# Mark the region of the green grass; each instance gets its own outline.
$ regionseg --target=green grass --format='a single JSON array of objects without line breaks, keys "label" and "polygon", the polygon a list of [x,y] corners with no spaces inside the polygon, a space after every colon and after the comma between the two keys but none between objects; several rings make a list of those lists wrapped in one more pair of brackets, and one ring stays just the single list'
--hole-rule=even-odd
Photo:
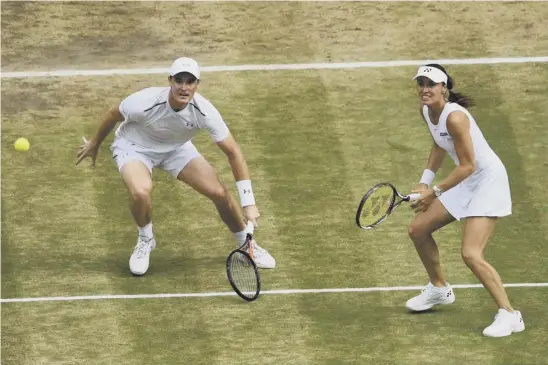
[{"label": "green grass", "polygon": [[[257,240],[277,258],[278,268],[262,272],[263,290],[422,285],[428,280],[406,232],[413,213],[403,206],[375,231],[360,231],[354,224],[354,212],[363,193],[376,182],[389,180],[404,192],[416,183],[425,165],[432,141],[420,117],[412,77],[415,67],[371,69],[204,73],[201,92],[216,105],[241,145],[249,165],[261,216]],[[395,292],[265,295],[250,305],[235,297],[12,303],[2,304],[2,364],[440,364],[547,364],[545,313],[547,288],[509,288],[511,303],[523,313],[527,331],[504,339],[486,339],[480,333],[492,320],[496,309],[485,289],[457,289],[457,303],[420,315],[407,314],[403,305],[414,292]],[[235,243],[209,201],[161,171],[154,171],[153,221],[158,243],[147,276],[136,278],[129,275],[128,260],[137,232],[127,206],[127,196],[108,149],[112,135],[103,143],[95,170],[86,162],[73,166],[81,135],[92,136],[105,110],[130,93],[147,86],[165,84],[165,75],[132,76],[2,80],[2,298],[115,294],[212,292],[230,290],[224,271],[224,259]],[[207,39],[209,26],[226,29],[225,41],[206,49],[190,47],[211,64],[257,62],[310,62],[314,61],[425,58],[425,49],[415,47],[417,23],[433,29],[441,23],[460,44],[435,37],[427,43],[443,57],[545,55],[546,48],[535,36],[545,9],[537,4],[421,4],[424,15],[417,17],[413,4],[323,4],[313,8],[313,3],[249,4],[192,4],[190,12],[200,10],[200,34]],[[548,234],[547,194],[545,190],[547,145],[545,83],[548,77],[547,64],[448,66],[459,90],[471,94],[479,105],[471,110],[487,139],[508,168],[515,214],[500,221],[485,254],[507,283],[547,282],[545,238]],[[21,27],[30,22],[23,17],[2,18],[3,59],[14,71],[27,42],[37,44],[36,50],[56,54],[49,60],[30,55],[26,62],[40,67],[75,65],[69,50],[80,49],[81,67],[123,67],[124,49],[115,55],[108,43],[94,53],[77,32],[67,39],[75,25],[60,18],[58,26],[45,22],[51,15],[46,4],[8,5],[1,7],[19,15],[22,8],[38,7],[37,24],[56,31],[20,35]],[[479,283],[460,259],[460,222],[436,232],[447,277],[452,284]],[[216,167],[223,181],[237,193],[226,159],[204,133],[194,140],[200,152]],[[116,13],[119,5],[92,6],[60,4],[52,14],[82,14],[81,18],[104,22]],[[160,52],[167,39],[155,19],[148,29],[163,40],[155,47],[149,34],[134,33],[147,39],[150,53],[167,60],[173,55]],[[369,38],[351,36],[341,17],[354,11],[347,25],[367,26],[383,35],[364,32]],[[451,27],[449,7],[459,7],[468,27]],[[15,152],[12,146],[18,136],[26,136],[32,144],[29,153]],[[223,20],[232,14],[250,21],[229,26],[213,17],[220,8]],[[170,3],[164,8],[150,4],[160,19],[172,19]],[[268,24],[252,35],[233,37],[241,29],[253,29]],[[150,65],[150,59],[135,51],[136,65]],[[445,176],[453,166],[447,158],[439,176]],[[105,16],[87,18],[76,7]],[[518,41],[513,37],[528,29],[532,36]],[[299,14],[311,24],[309,29],[296,20]],[[507,21],[498,23],[487,15],[503,17]],[[280,50],[277,56],[268,57],[270,48]],[[360,54],[358,41],[369,43]],[[136,10],[130,19],[144,21]],[[127,23],[112,24],[121,31]],[[391,21],[404,19],[400,28]],[[327,38],[324,26],[333,30]],[[105,38],[112,29],[104,26]]]},{"label": "green grass", "polygon": [[[425,163],[431,140],[417,114],[413,89],[407,80],[412,69],[294,72],[260,72],[252,74],[210,75],[202,92],[217,103],[248,158],[262,215],[258,240],[277,257],[278,269],[263,272],[264,289],[390,286],[422,284],[426,278],[405,230],[413,214],[402,208],[377,230],[368,233],[355,228],[352,215],[361,195],[371,184],[388,179],[404,190],[414,185]],[[492,320],[494,305],[484,290],[459,290],[457,305],[423,316],[406,315],[402,305],[412,292],[388,293],[267,296],[248,306],[235,298],[168,300],[139,300],[3,305],[4,358],[7,362],[42,363],[109,363],[115,359],[169,363],[185,357],[191,363],[254,363],[255,351],[235,351],[246,343],[239,333],[245,329],[255,338],[252,346],[266,351],[261,363],[399,363],[436,363],[442,356],[448,364],[461,362],[460,350],[482,363],[503,364],[529,358],[533,364],[546,350],[536,342],[547,333],[535,320],[542,312],[546,289],[509,289],[513,304],[524,312],[528,330],[503,342],[485,342],[480,330]],[[62,89],[66,95],[77,95],[77,79],[58,79],[55,83],[45,80],[4,82],[3,100],[17,100],[28,86],[41,90],[49,112],[39,120],[28,117],[34,112],[5,108],[2,139],[3,167],[3,297],[228,291],[223,261],[234,241],[217,217],[211,203],[161,172],[155,172],[154,221],[159,246],[152,256],[152,266],[146,277],[134,278],[128,274],[127,261],[136,233],[127,208],[127,198],[107,148],[111,138],[104,144],[95,170],[86,163],[75,168],[74,155],[81,135],[91,134],[106,103],[93,100],[85,110],[76,98],[50,101]],[[548,76],[548,67],[535,65],[453,67],[465,90],[473,91],[479,105],[473,112],[488,139],[508,167],[516,213],[500,222],[486,254],[506,282],[544,282],[547,274],[543,246],[547,210],[536,200],[545,195],[535,165],[542,164],[543,133],[536,123],[522,129],[524,110],[532,110],[539,121],[546,112],[537,106],[542,95],[534,82],[520,84],[519,79],[534,71],[540,78]],[[437,233],[446,271],[451,283],[478,283],[460,260],[460,222]],[[195,143],[234,191],[231,174],[224,157],[204,134]],[[119,78],[86,79],[92,95],[107,94],[106,105],[125,92]],[[14,152],[10,143],[19,135],[30,136],[32,147],[28,154]],[[475,73],[490,76],[492,83],[467,85]],[[518,356],[508,349],[526,344],[535,350]],[[222,91],[237,80],[245,80],[229,96]],[[46,117],[63,114],[78,116],[67,120]],[[156,81],[154,76],[134,82]],[[441,175],[452,167],[447,162]],[[540,150],[524,148],[538,144]],[[435,338],[440,347],[430,347]]]},{"label": "green grass", "polygon": [[[545,327],[530,320],[526,332],[503,339],[485,339],[480,334],[485,321],[494,313],[485,304],[490,298],[480,289],[456,291],[460,304],[417,315],[407,314],[401,304],[408,298],[409,292],[397,292],[366,294],[325,294],[265,296],[249,306],[236,298],[167,299],[24,304],[4,306],[5,316],[21,318],[4,333],[7,353],[13,345],[20,349],[19,354],[4,357],[5,363],[62,364],[144,364],[152,362],[166,364],[190,363],[195,364],[375,364],[438,364],[442,361],[449,364],[469,363],[476,364],[544,364],[546,355],[544,347]],[[545,308],[545,302],[539,298],[529,302],[526,307],[528,318],[542,318]],[[530,289],[509,289],[510,295],[532,297]],[[21,347],[21,337],[29,345]]]}]

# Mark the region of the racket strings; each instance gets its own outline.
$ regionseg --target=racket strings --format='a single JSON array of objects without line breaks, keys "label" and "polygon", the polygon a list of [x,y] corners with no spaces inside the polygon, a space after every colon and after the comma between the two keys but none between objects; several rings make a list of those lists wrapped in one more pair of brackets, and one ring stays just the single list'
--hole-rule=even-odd
[{"label": "racket strings", "polygon": [[388,187],[383,187],[373,192],[364,203],[362,211],[360,217],[360,224],[363,226],[370,226],[376,223],[386,215],[389,211],[393,202],[394,198],[394,193],[392,189]]},{"label": "racket strings", "polygon": [[232,279],[235,285],[242,293],[251,297],[254,296],[257,290],[258,282],[256,275],[255,269],[249,258],[240,252],[236,252],[231,258],[231,265]]}]

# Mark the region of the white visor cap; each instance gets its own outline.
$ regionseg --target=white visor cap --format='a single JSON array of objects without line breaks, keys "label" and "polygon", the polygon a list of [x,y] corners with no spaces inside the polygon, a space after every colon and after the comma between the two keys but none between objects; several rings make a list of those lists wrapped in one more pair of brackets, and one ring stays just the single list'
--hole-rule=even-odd
[{"label": "white visor cap", "polygon": [[416,76],[412,79],[414,80],[422,76],[429,78],[431,80],[436,83],[440,83],[442,82],[446,84],[447,84],[448,78],[446,74],[444,72],[437,68],[429,66],[421,66],[418,70]]},{"label": "white visor cap", "polygon": [[198,63],[194,59],[186,57],[182,57],[175,60],[172,65],[170,71],[170,76],[174,76],[179,73],[183,72],[187,72],[193,75],[199,80],[200,78],[200,69]]}]

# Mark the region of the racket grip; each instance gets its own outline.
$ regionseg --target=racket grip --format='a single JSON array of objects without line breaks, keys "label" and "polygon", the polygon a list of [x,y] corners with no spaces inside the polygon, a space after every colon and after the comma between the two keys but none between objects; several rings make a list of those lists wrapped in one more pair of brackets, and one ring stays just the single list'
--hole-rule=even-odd
[{"label": "racket grip", "polygon": [[412,193],[407,196],[411,202],[418,200],[420,197],[421,196],[420,193]]}]

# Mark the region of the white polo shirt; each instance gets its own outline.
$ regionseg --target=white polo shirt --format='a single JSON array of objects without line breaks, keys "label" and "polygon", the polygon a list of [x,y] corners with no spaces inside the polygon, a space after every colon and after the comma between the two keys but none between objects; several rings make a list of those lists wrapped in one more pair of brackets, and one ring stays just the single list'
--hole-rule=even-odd
[{"label": "white polo shirt", "polygon": [[144,151],[149,151],[161,153],[172,151],[192,139],[200,129],[206,129],[214,142],[223,141],[229,134],[229,129],[216,108],[205,98],[196,92],[190,102],[183,110],[176,112],[170,107],[168,99],[171,87],[150,87],[137,92],[129,96],[120,103],[119,110],[125,119],[118,128],[115,133],[116,138],[123,138],[128,140]]}]

